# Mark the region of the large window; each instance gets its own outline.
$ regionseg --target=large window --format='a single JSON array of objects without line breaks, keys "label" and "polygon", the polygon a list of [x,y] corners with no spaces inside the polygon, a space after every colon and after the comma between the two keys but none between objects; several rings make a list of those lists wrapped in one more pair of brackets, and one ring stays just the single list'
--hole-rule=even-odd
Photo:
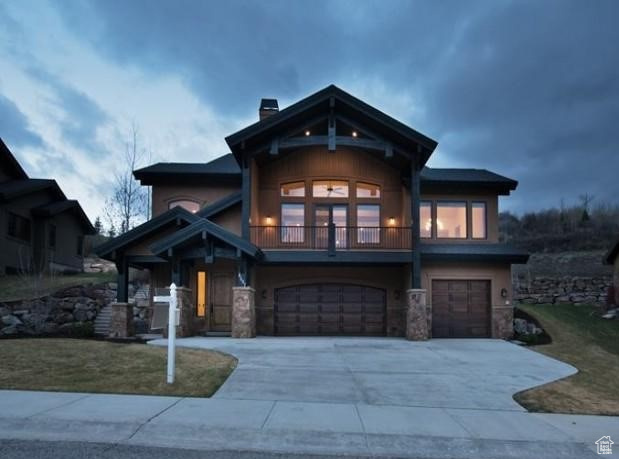
[{"label": "large window", "polygon": [[420,201],[420,237],[425,238],[432,238],[432,205],[431,201]]},{"label": "large window", "polygon": [[356,194],[357,198],[380,198],[380,187],[377,185],[366,183],[362,183],[360,181],[357,185]]},{"label": "large window", "polygon": [[437,238],[467,238],[466,202],[437,202],[437,219],[436,223],[437,229]]},{"label": "large window", "polygon": [[30,242],[31,238],[31,225],[30,220],[17,214],[9,213],[8,218],[8,235],[26,242]]},{"label": "large window", "polygon": [[475,239],[486,239],[487,237],[486,202],[472,202],[472,237]]},{"label": "large window", "polygon": [[179,206],[190,212],[195,213],[200,210],[200,205],[198,202],[186,199],[180,199],[169,202],[168,208],[171,209],[175,207]]},{"label": "large window", "polygon": [[285,243],[300,243],[304,242],[304,222],[305,218],[304,214],[305,208],[304,204],[290,203],[283,203],[281,206],[281,241]]},{"label": "large window", "polygon": [[286,197],[305,197],[305,182],[293,182],[291,183],[282,184],[281,189],[281,196]]},{"label": "large window", "polygon": [[380,242],[380,206],[372,204],[357,205],[357,242],[361,244],[376,244]]},{"label": "large window", "polygon": [[313,182],[312,193],[313,197],[336,198],[348,198],[349,194],[349,188],[348,181],[334,180],[317,180]]}]

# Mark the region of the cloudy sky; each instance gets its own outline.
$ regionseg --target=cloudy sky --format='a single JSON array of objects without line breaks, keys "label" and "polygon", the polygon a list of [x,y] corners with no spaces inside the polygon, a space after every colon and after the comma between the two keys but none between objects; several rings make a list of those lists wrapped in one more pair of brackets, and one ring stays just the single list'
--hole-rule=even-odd
[{"label": "cloudy sky", "polygon": [[153,161],[208,161],[228,151],[223,137],[255,121],[260,97],[276,97],[282,107],[333,83],[440,142],[429,166],[487,168],[521,181],[515,194],[501,203],[503,208],[517,213],[577,201],[580,193],[594,194],[596,202],[619,200],[619,2],[613,0],[456,1],[276,1],[136,0],[64,1],[25,0],[17,2],[0,2],[0,135],[33,177],[55,177],[70,198],[79,198],[91,219],[101,214],[106,193],[132,125],[137,125],[141,144]]}]

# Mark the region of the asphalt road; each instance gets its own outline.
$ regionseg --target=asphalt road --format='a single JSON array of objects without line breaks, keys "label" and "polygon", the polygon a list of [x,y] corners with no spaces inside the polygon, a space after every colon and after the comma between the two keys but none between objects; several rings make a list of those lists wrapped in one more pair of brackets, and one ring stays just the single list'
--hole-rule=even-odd
[{"label": "asphalt road", "polygon": [[[218,451],[201,451],[182,449],[145,447],[137,446],[104,444],[80,442],[60,442],[9,440],[0,440],[0,459],[178,459],[294,459],[298,458],[311,459],[321,459],[342,458],[343,456],[308,455],[303,453],[299,455],[252,452]],[[345,456],[346,459],[368,459],[372,456]]]}]

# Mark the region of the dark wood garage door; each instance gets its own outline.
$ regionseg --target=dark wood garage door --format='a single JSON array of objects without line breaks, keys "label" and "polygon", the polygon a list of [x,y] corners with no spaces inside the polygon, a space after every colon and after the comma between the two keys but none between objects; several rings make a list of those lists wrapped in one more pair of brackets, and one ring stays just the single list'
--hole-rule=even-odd
[{"label": "dark wood garage door", "polygon": [[385,334],[386,300],[385,290],[364,286],[341,284],[311,284],[275,289],[275,335],[337,335],[380,336]]},{"label": "dark wood garage door", "polygon": [[447,337],[457,338],[464,337],[490,337],[490,310],[491,306],[490,291],[490,281],[480,280],[432,280],[432,337],[436,338]]}]

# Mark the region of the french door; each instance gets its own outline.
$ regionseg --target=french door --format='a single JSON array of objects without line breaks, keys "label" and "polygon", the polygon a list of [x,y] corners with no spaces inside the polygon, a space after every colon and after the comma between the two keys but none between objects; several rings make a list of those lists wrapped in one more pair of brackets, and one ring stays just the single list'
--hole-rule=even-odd
[{"label": "french door", "polygon": [[315,206],[314,217],[314,232],[315,248],[324,249],[328,248],[329,236],[329,229],[332,223],[335,227],[335,249],[344,248],[348,247],[347,229],[348,221],[348,207],[344,204],[320,204]]}]

